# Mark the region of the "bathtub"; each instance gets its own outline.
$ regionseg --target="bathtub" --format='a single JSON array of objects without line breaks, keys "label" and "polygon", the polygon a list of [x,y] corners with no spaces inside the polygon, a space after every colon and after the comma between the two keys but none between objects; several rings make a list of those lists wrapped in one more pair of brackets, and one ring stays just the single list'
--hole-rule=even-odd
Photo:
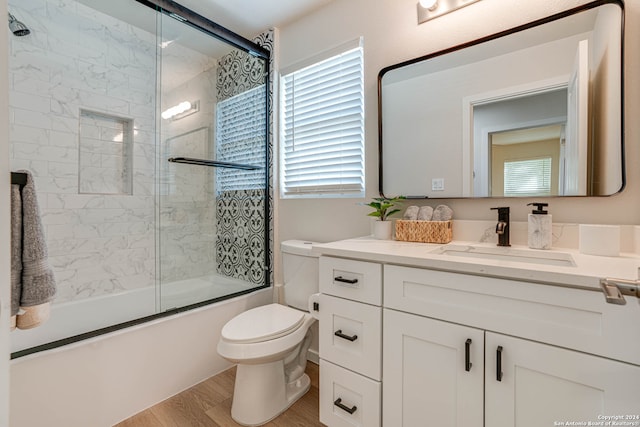
[{"label": "bathtub", "polygon": [[40,326],[27,330],[14,330],[10,335],[12,353],[51,343],[84,334],[154,315],[158,313],[169,312],[194,304],[248,292],[257,286],[240,280],[218,275],[210,275],[202,277],[189,279],[163,284],[158,288],[154,286],[113,294],[56,304],[51,305],[51,318]]},{"label": "bathtub", "polygon": [[273,302],[273,288],[264,288],[246,294],[174,314],[49,350],[14,358],[10,365],[10,426],[15,427],[45,426],[50,427],[88,426],[104,427],[112,426],[200,382],[229,368],[232,364],[217,354],[216,347],[224,324],[243,311]]}]

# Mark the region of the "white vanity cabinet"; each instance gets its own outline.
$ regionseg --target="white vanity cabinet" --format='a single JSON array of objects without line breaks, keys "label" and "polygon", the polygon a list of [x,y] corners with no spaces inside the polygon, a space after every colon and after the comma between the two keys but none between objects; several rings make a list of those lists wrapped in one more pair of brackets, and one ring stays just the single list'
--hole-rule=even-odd
[{"label": "white vanity cabinet", "polygon": [[319,328],[320,376],[320,422],[332,427],[378,427],[381,421],[382,333],[382,265],[377,263],[349,260],[322,256],[320,260],[320,271]]},{"label": "white vanity cabinet", "polygon": [[602,416],[640,416],[640,327],[640,304],[631,297],[625,306],[606,303],[602,293],[547,283],[438,270],[429,266],[418,266],[393,264],[374,252],[370,262],[363,251],[357,251],[357,260],[332,254],[320,257],[320,421],[330,427],[355,426],[378,427],[451,426],[532,427],[603,421]]},{"label": "white vanity cabinet", "polygon": [[464,326],[391,310],[384,309],[384,351],[383,426],[411,426],[426,425],[470,427],[485,425],[495,427],[528,427],[553,426],[554,422],[579,421],[598,421],[598,416],[609,414],[630,414],[630,409],[639,407],[640,367],[582,353]]},{"label": "white vanity cabinet", "polygon": [[[631,320],[639,315],[622,307],[609,307],[597,293],[499,279],[395,266],[384,266],[383,422],[385,426],[439,425],[444,426],[534,427],[569,421],[597,422],[600,416],[621,414],[634,415],[640,411],[640,366],[557,346],[571,342],[578,348],[591,347],[591,343],[570,339],[570,335],[588,336],[604,345],[611,345],[615,338],[602,335],[608,325]],[[614,350],[606,347],[598,350],[604,354]],[[447,321],[426,317],[434,315]]]}]

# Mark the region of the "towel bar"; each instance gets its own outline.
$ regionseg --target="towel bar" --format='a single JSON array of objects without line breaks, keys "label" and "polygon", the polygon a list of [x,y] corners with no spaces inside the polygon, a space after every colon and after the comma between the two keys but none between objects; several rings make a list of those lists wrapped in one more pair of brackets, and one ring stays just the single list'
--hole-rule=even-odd
[{"label": "towel bar", "polygon": [[11,172],[11,185],[15,184],[19,185],[21,189],[26,185],[27,181],[27,174],[20,172]]},{"label": "towel bar", "polygon": [[193,158],[185,157],[173,157],[168,159],[169,162],[180,163],[205,166],[229,168],[245,170],[253,170],[262,169],[262,167],[260,166],[251,165],[235,163],[202,159]]},{"label": "towel bar", "polygon": [[619,305],[625,305],[626,301],[623,295],[634,296],[640,299],[640,280],[632,280],[608,278],[604,278],[600,280],[601,288],[605,296],[606,302]]}]

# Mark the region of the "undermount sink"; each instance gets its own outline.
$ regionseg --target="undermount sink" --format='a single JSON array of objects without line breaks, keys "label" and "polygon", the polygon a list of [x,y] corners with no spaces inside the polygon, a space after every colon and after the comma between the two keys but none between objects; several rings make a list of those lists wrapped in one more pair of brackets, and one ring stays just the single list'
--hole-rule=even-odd
[{"label": "undermount sink", "polygon": [[491,260],[497,260],[546,265],[575,267],[576,265],[571,254],[568,253],[521,249],[516,249],[508,247],[489,247],[469,245],[454,245],[443,245],[431,251],[429,253],[471,258],[481,258]]}]

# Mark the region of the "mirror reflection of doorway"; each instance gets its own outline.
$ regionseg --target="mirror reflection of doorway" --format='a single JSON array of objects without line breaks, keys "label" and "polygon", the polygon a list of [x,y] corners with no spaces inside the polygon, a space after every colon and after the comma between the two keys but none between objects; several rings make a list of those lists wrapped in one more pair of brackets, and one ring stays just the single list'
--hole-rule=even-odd
[{"label": "mirror reflection of doorway", "polygon": [[[503,167],[493,163],[493,144],[500,145],[535,143],[553,135],[557,142],[561,125],[564,138],[564,127],[567,122],[567,86],[560,88],[541,88],[525,94],[515,93],[497,100],[486,101],[473,106],[473,195],[478,196],[503,197],[504,191],[503,174],[500,183],[494,181],[494,170],[503,171]],[[524,151],[526,146],[508,148],[503,147],[497,151]],[[561,163],[558,154],[553,164],[556,170],[556,177],[560,172]],[[510,196],[527,197],[531,191],[524,189],[518,194],[511,192]],[[560,195],[559,185],[553,185],[549,195]],[[518,181],[507,181],[507,185],[515,189]],[[533,148],[532,153],[537,152]]]},{"label": "mirror reflection of doorway", "polygon": [[[581,40],[578,45],[573,67],[566,84],[559,87],[540,85],[521,90],[507,90],[499,96],[486,94],[484,99],[478,98],[472,103],[473,155],[473,194],[477,196],[514,197],[570,195],[587,195],[589,153],[588,140],[589,118],[588,114],[589,90],[588,40]],[[541,149],[545,137],[551,137],[548,149]],[[514,144],[535,143],[531,146]]]},{"label": "mirror reflection of doorway", "polygon": [[515,197],[554,196],[560,193],[560,178],[563,167],[562,155],[564,142],[565,125],[561,124],[548,125],[493,133],[489,135],[490,145],[490,189],[492,197]]}]

